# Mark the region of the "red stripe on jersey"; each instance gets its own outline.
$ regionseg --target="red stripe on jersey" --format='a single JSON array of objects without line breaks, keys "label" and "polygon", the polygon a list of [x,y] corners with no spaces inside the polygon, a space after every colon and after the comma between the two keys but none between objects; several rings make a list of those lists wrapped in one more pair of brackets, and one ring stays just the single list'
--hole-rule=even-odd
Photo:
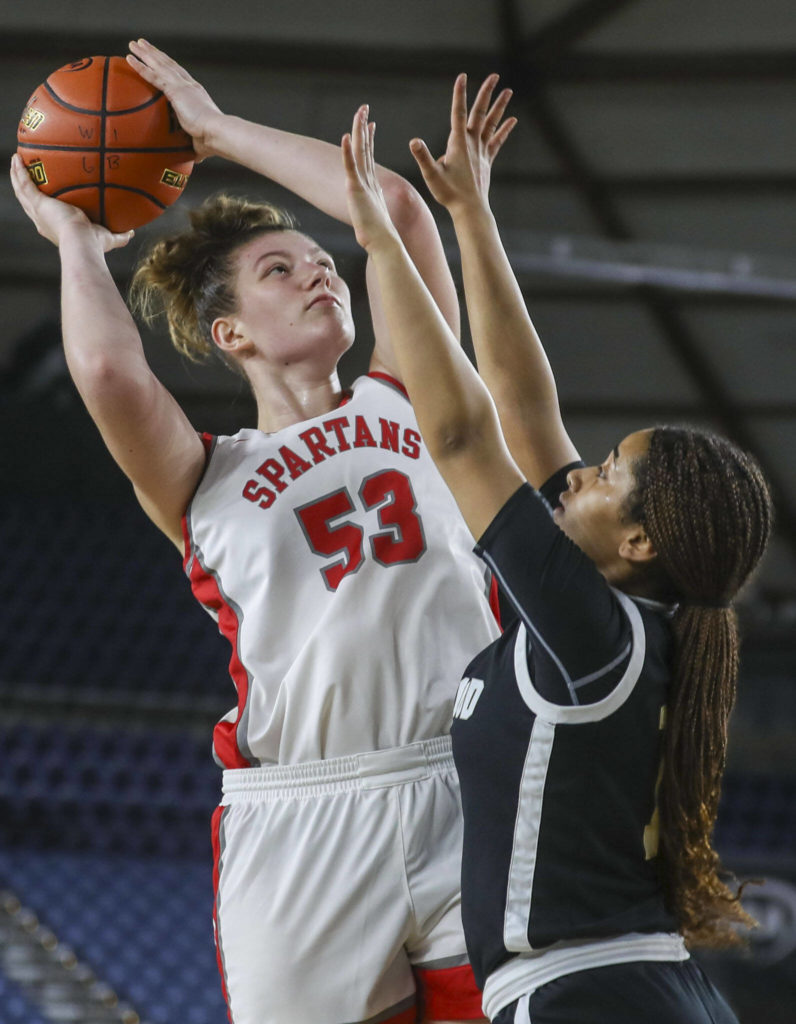
[{"label": "red stripe on jersey", "polygon": [[219,721],[215,727],[213,734],[213,746],[215,753],[225,768],[242,768],[251,767],[250,762],[242,754],[237,743],[237,728],[248,699],[249,678],[238,652],[238,634],[240,624],[236,613],[223,597],[215,577],[203,568],[198,558],[194,557],[187,522],[187,517],[183,517],[183,529],[186,551],[184,566],[187,572],[190,563],[189,579],[192,591],[199,602],[216,613],[219,631],[229,642],[232,648],[229,670],[238,695],[238,713],[234,721]]},{"label": "red stripe on jersey", "polygon": [[480,1021],[484,1019],[482,1007],[482,994],[476,985],[472,969],[469,963],[461,966],[438,969],[428,969],[416,968],[415,973],[422,990],[426,1019],[438,1021]]},{"label": "red stripe on jersey", "polygon": [[220,864],[220,829],[222,816],[225,810],[224,806],[218,806],[213,813],[211,821],[211,830],[213,861],[213,873],[212,878],[214,898],[213,907],[213,923],[217,962],[221,983],[223,996],[226,1002],[230,1023],[234,1024],[229,1003],[226,982],[218,939],[218,929],[217,910]]},{"label": "red stripe on jersey", "polygon": [[492,575],[490,588],[489,601],[490,608],[493,614],[498,627],[502,628],[500,607],[499,603],[498,586],[496,577]]},{"label": "red stripe on jersey", "polygon": [[391,385],[396,388],[409,400],[408,392],[402,382],[388,374],[378,371],[371,371],[366,375],[369,377],[381,380]]}]

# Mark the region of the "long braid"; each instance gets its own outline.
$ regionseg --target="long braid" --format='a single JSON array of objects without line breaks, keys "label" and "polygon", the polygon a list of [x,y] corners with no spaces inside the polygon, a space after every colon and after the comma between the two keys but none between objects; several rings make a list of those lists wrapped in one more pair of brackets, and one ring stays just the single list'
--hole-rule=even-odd
[{"label": "long braid", "polygon": [[721,860],[711,844],[726,757],[728,721],[735,701],[739,643],[736,615],[730,604],[761,558],[772,526],[771,500],[765,480],[754,460],[721,437],[695,430],[666,427],[653,430],[648,455],[639,461],[629,515],[644,526],[656,550],[668,598],[679,602],[673,620],[674,658],[668,706],[660,803],[663,882],[668,902],[690,944],[720,946],[739,942],[733,923],[752,923],[735,894],[721,879]]}]

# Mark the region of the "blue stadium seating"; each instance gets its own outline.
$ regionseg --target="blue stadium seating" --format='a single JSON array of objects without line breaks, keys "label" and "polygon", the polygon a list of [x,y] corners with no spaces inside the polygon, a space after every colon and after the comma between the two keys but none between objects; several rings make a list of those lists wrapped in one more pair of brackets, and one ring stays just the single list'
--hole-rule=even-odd
[{"label": "blue stadium seating", "polygon": [[131,496],[129,503],[113,506],[67,501],[57,507],[5,499],[0,507],[0,534],[4,539],[4,563],[0,568],[0,588],[9,596],[0,625],[0,683],[137,694],[209,696],[225,709],[234,702],[234,691],[227,672],[229,646],[193,598],[177,552],[139,510]]},{"label": "blue stadium seating", "polygon": [[[147,1024],[224,1024],[226,1015],[212,937],[212,876],[210,859],[139,858],[97,853],[43,852],[24,848],[0,850],[0,883],[8,886],[96,975],[111,986],[123,1002],[131,1003]],[[6,1017],[2,1008],[0,1019],[5,1024],[39,1024],[37,1017]]]},{"label": "blue stadium seating", "polygon": [[0,1019],[3,1024],[52,1024],[40,1012],[28,998],[20,987],[0,972]]}]

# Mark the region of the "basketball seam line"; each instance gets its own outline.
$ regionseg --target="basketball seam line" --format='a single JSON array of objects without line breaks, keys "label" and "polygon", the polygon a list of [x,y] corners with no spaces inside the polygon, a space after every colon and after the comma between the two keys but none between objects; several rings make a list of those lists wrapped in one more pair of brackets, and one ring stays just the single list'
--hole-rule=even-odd
[{"label": "basketball seam line", "polygon": [[[102,110],[97,110],[89,108],[81,108],[69,103],[60,97],[50,85],[48,81],[44,81],[44,86],[47,91],[56,102],[63,107],[73,112],[97,116],[102,116]],[[135,107],[116,111],[112,111],[106,112],[109,117],[126,115],[138,112],[153,104],[163,96],[162,91],[158,91],[156,95],[149,100]]]},{"label": "basketball seam line", "polygon": [[[168,207],[150,193],[142,189],[127,185],[115,184],[110,183],[103,186],[103,189],[112,189],[132,192],[143,196],[161,209],[165,211]],[[99,184],[95,182],[86,184],[76,185],[69,185],[52,193],[52,198],[57,198],[66,193],[86,189],[98,188]]]},{"label": "basketball seam line", "polygon": [[100,117],[100,149],[99,153],[100,171],[100,186],[99,191],[100,213],[100,221],[107,229],[105,194],[105,152],[106,130],[106,110],[108,86],[110,74],[111,59],[106,56],[103,70],[101,104],[102,110]]},{"label": "basketball seam line", "polygon": [[[77,153],[81,152],[96,153],[102,149],[101,145],[95,146],[63,145],[28,143],[19,142],[17,148],[40,150],[73,152]],[[175,147],[104,147],[104,153],[109,154],[132,153],[173,153],[190,152],[188,146]]]}]

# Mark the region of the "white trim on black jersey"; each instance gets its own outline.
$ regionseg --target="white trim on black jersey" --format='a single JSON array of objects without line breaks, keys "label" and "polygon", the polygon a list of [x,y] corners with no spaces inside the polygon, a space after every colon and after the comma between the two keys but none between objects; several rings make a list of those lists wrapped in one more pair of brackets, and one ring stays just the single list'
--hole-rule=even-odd
[{"label": "white trim on black jersey", "polygon": [[[573,705],[579,705],[577,689],[598,679],[612,670],[628,654],[628,647],[608,664],[584,677],[573,680],[561,660],[539,632],[520,602],[514,595],[499,567],[488,551],[482,549],[479,554],[492,571],[504,593],[515,609],[522,624],[520,628],[520,636],[525,636],[530,632],[534,636],[558,669],[570,695]],[[627,611],[628,600],[621,592],[611,588]],[[654,606],[654,602],[645,602]],[[634,606],[634,613],[638,613]]]},{"label": "white trim on black jersey", "polygon": [[508,878],[504,919],[504,945],[511,952],[526,952],[532,949],[528,940],[528,930],[542,812],[542,800],[549,761],[554,741],[555,725],[537,717],[533,725],[521,780]]},{"label": "white trim on black jersey", "polygon": [[514,654],[514,669],[519,690],[524,701],[537,717],[551,723],[574,723],[599,721],[614,713],[629,697],[641,673],[646,652],[646,637],[640,613],[632,600],[620,591],[614,591],[630,622],[632,633],[632,649],[625,673],[608,696],[591,704],[568,706],[559,705],[545,699],[534,686],[529,672],[527,655],[530,640],[524,624],[519,625]]},{"label": "white trim on black jersey", "polygon": [[528,935],[546,778],[557,725],[599,721],[614,713],[630,696],[641,674],[646,651],[646,637],[640,613],[630,598],[620,592],[614,591],[629,618],[632,632],[632,649],[627,667],[622,677],[608,696],[592,704],[571,706],[558,705],[543,698],[533,685],[528,666],[529,637],[524,624],[519,624],[514,650],[514,670],[517,686],[524,701],[535,716],[521,778],[507,886],[503,931],[505,947],[511,952],[524,953],[533,951]]},{"label": "white trim on black jersey", "polygon": [[528,956],[519,956],[511,959],[489,975],[484,986],[482,1007],[485,1015],[492,1019],[507,1005],[520,998],[515,1022],[527,1022],[527,998],[543,985],[573,972],[618,964],[642,961],[665,962],[682,962],[690,958],[682,936],[676,933],[631,933],[601,940],[565,942]]}]

